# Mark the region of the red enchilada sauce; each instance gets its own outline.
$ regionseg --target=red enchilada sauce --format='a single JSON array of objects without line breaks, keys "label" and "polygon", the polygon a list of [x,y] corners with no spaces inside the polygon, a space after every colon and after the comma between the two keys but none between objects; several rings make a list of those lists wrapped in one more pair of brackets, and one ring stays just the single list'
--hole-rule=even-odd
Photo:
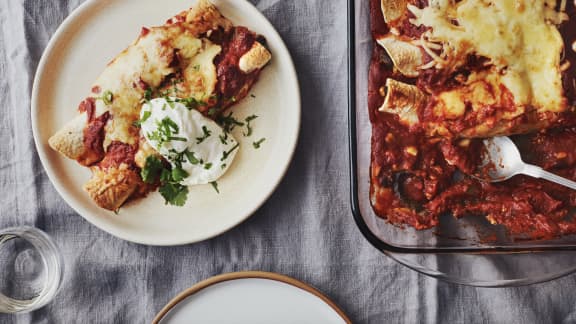
[{"label": "red enchilada sauce", "polygon": [[[420,230],[435,227],[439,222],[439,216],[448,212],[455,217],[484,217],[493,224],[502,224],[513,238],[543,239],[576,233],[576,218],[571,216],[576,207],[576,191],[546,181],[525,176],[516,176],[507,181],[499,183],[481,182],[465,174],[471,174],[481,158],[482,140],[429,138],[419,131],[410,129],[399,123],[396,116],[377,111],[384,99],[379,89],[393,73],[393,65],[383,48],[374,42],[369,74],[368,98],[369,114],[372,126],[371,181],[370,198],[375,213],[396,225],[408,225]],[[552,172],[576,181],[576,114],[573,109],[557,122],[558,127],[526,135],[513,136],[526,162],[538,165]],[[570,20],[559,27],[565,41],[565,57],[572,65],[563,73],[564,91],[570,105],[576,106],[576,53],[571,47],[576,38],[576,12],[573,1],[568,1],[567,10]],[[450,76],[443,76],[429,72],[424,73],[418,80],[394,76],[398,81],[419,82],[417,86],[439,89],[450,88]],[[380,0],[370,0],[371,30],[373,37],[387,34],[389,30],[383,19]],[[398,26],[402,34],[418,37],[424,30],[408,23]],[[482,66],[482,58],[472,58],[467,68],[472,69]],[[411,1],[420,7],[426,6],[426,0]]]},{"label": "red enchilada sauce", "polygon": [[266,45],[265,39],[243,26],[233,27],[232,33],[222,34],[214,33],[210,40],[222,45],[222,54],[216,57],[215,61],[218,81],[217,88],[219,95],[219,105],[221,111],[247,96],[248,92],[257,80],[259,76],[261,69],[256,69],[248,74],[240,70],[239,65],[240,58],[250,50],[256,41]]},{"label": "red enchilada sauce", "polygon": [[89,97],[80,103],[78,109],[81,113],[85,112],[87,116],[87,124],[83,131],[83,144],[85,149],[83,155],[77,161],[83,165],[89,165],[102,159],[105,154],[103,146],[104,134],[104,128],[111,114],[107,112],[97,117],[95,115],[96,111],[95,100],[94,98]]}]

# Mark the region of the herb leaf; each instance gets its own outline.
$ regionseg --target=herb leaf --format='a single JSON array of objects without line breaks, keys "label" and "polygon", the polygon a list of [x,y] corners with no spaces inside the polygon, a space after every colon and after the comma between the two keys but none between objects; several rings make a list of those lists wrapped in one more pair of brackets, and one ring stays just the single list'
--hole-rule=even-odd
[{"label": "herb leaf", "polygon": [[195,153],[187,150],[184,153],[186,157],[191,164],[196,165],[200,163],[200,161],[195,157]]},{"label": "herb leaf", "polygon": [[261,138],[261,139],[255,142],[253,142],[253,145],[255,149],[259,149],[262,143],[266,140],[265,138]]},{"label": "herb leaf", "polygon": [[187,199],[188,191],[188,187],[180,184],[174,183],[166,183],[159,188],[160,193],[165,200],[165,203],[168,204],[178,206],[183,206]]},{"label": "herb leaf", "polygon": [[186,171],[181,168],[180,168],[176,167],[178,168],[173,168],[171,173],[172,179],[170,179],[174,182],[179,182],[189,176],[189,175]]},{"label": "herb leaf", "polygon": [[228,143],[227,138],[228,140],[228,133],[224,133],[220,135],[219,134],[219,138],[222,144],[227,145]]},{"label": "herb leaf", "polygon": [[214,182],[211,182],[211,184],[215,191],[219,194],[220,192],[218,188],[218,183],[216,181],[212,181]]},{"label": "herb leaf", "polygon": [[150,101],[152,98],[152,90],[151,88],[147,88],[145,91],[144,96],[145,101]]},{"label": "herb leaf", "polygon": [[231,153],[239,147],[239,143],[235,143],[237,144],[229,150],[228,151],[224,151],[222,157],[221,156],[221,161],[225,161]]},{"label": "herb leaf", "polygon": [[171,181],[172,177],[171,172],[169,169],[163,169],[160,176],[160,180],[162,183],[166,183]]},{"label": "herb leaf", "polygon": [[198,107],[205,106],[208,104],[204,102],[193,97],[189,97],[187,98],[176,98],[175,97],[174,102],[178,102],[183,104],[190,110],[194,109],[198,109]]},{"label": "herb leaf", "polygon": [[207,111],[208,116],[213,117],[218,113],[219,109],[219,107],[215,106],[210,108],[209,107],[208,113]]},{"label": "herb leaf", "polygon": [[177,124],[171,119],[169,117],[165,117],[161,122],[161,126],[165,128],[167,133],[171,133],[169,131],[169,129],[173,131],[176,135],[179,131],[179,128]]},{"label": "herb leaf", "polygon": [[106,90],[103,94],[102,98],[103,102],[107,105],[110,105],[113,101],[113,94],[110,90]]},{"label": "herb leaf", "polygon": [[251,121],[259,117],[256,115],[251,115],[247,117],[246,116],[245,121],[249,123]]},{"label": "herb leaf", "polygon": [[246,137],[247,137],[251,136],[253,131],[252,127],[251,126],[250,122],[259,117],[256,115],[252,115],[245,118],[247,132],[242,134]]},{"label": "herb leaf", "polygon": [[201,143],[206,139],[211,136],[211,131],[207,129],[206,125],[202,126],[203,136],[201,137],[197,137],[196,140],[196,144],[200,144]]},{"label": "herb leaf", "polygon": [[217,119],[217,123],[223,128],[226,133],[230,133],[236,126],[240,126],[240,127],[244,126],[244,123],[237,120],[232,116],[234,112],[230,112],[227,116],[221,116]]},{"label": "herb leaf", "polygon": [[151,111],[149,111],[147,110],[143,112],[142,117],[142,118],[134,122],[133,125],[137,127],[141,127],[142,123],[144,123],[151,115]]},{"label": "herb leaf", "polygon": [[164,168],[162,161],[157,157],[152,155],[147,157],[146,161],[145,166],[141,171],[141,177],[145,183],[151,184],[157,182]]},{"label": "herb leaf", "polygon": [[162,146],[166,142],[173,140],[182,141],[186,141],[187,139],[182,137],[172,136],[179,133],[179,128],[177,124],[172,120],[168,117],[166,117],[160,121],[156,121],[157,125],[157,130],[147,134],[148,139],[158,142],[158,146]]},{"label": "herb leaf", "polygon": [[188,176],[187,172],[180,168],[174,168],[171,170],[165,166],[159,157],[155,156],[149,156],[146,160],[145,166],[141,171],[141,176],[144,182],[151,184],[159,182],[161,183],[159,191],[164,198],[166,204],[181,206],[185,204],[188,192],[188,187],[177,183]]},{"label": "herb leaf", "polygon": [[187,139],[183,137],[179,137],[174,136],[170,137],[169,136],[168,140],[173,141],[181,141],[186,142],[187,140]]}]

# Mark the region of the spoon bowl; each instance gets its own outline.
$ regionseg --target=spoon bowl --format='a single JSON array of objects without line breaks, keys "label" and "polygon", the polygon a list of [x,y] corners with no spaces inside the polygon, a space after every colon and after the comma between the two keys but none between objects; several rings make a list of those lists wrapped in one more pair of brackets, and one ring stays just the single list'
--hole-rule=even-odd
[{"label": "spoon bowl", "polygon": [[482,153],[482,164],[479,166],[478,171],[474,176],[482,181],[497,182],[504,181],[518,174],[523,174],[538,178],[542,178],[576,190],[576,182],[564,178],[549,172],[537,166],[525,163],[522,159],[519,151],[514,142],[508,136],[500,136],[483,140],[484,145],[484,149]]},{"label": "spoon bowl", "polygon": [[477,176],[483,180],[487,180],[491,182],[498,182],[506,180],[521,172],[525,164],[522,160],[520,153],[513,141],[509,137],[503,136],[490,138],[484,140],[484,150],[482,153],[482,164],[479,168],[479,172]]}]

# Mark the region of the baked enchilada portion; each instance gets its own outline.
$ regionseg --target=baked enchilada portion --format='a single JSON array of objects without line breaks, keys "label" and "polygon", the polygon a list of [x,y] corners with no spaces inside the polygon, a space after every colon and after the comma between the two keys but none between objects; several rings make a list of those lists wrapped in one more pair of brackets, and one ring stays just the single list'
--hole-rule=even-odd
[{"label": "baked enchilada portion", "polygon": [[[194,120],[223,118],[223,111],[246,97],[261,71],[271,58],[264,38],[244,27],[234,25],[206,0],[199,0],[195,6],[169,19],[161,26],[142,29],[138,39],[111,61],[93,84],[88,95],[78,106],[78,116],[65,125],[49,139],[49,144],[53,149],[91,169],[92,177],[83,187],[97,205],[108,210],[116,210],[128,200],[144,196],[164,183],[171,186],[160,188],[167,201],[173,203],[166,197],[178,198],[176,204],[181,205],[185,189],[176,182],[188,176],[183,167],[183,157],[187,156],[186,164],[202,164],[202,170],[212,166],[190,151],[175,151],[176,145],[172,145],[170,151],[176,158],[172,161],[161,155],[163,143],[187,140],[182,134],[184,126],[167,117],[157,121],[152,130],[147,133],[143,131],[147,119],[151,119],[152,107],[158,106],[158,100],[163,100],[159,112],[184,106],[182,115],[191,111],[201,116],[195,116]],[[209,122],[199,128],[205,136],[199,136],[198,144],[208,138],[214,130]],[[150,107],[144,112],[143,107]]]},{"label": "baked enchilada portion", "polygon": [[575,180],[576,107],[576,14],[573,1],[557,0],[400,0],[370,0],[373,49],[370,67],[368,101],[372,132],[371,181],[370,199],[375,212],[395,224],[427,229],[438,225],[440,215],[450,213],[456,217],[475,215],[486,218],[490,223],[504,225],[512,235],[542,238],[576,232],[576,222],[572,220],[572,211],[576,205],[576,193],[551,183],[519,176],[500,184],[484,183],[469,176],[480,162],[483,138],[504,135],[511,135],[523,152],[524,159]]}]

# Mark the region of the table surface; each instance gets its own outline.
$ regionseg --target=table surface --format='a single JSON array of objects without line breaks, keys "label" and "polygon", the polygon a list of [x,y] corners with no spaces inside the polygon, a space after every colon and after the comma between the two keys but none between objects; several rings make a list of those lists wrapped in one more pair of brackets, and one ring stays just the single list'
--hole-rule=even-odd
[{"label": "table surface", "polygon": [[246,222],[219,237],[196,244],[176,247],[150,247],[122,241],[92,226],[64,203],[48,180],[36,153],[30,123],[30,95],[36,67],[47,42],[63,20],[83,0],[2,0],[0,5],[0,139],[0,227],[31,225],[45,230],[61,249],[66,267],[61,289],[54,301],[47,306],[30,314],[0,315],[0,323],[147,323],[174,295],[201,280],[221,273],[246,270],[272,271],[288,275],[313,285],[331,298],[357,323],[405,322],[410,323],[465,323],[486,322],[509,323],[576,322],[576,279],[573,275],[550,282],[526,287],[497,289],[467,287],[441,282],[418,274],[396,263],[373,248],[360,234],[352,218],[349,201],[347,134],[346,0],[251,0],[272,23],[282,36],[293,56],[302,90],[302,128],[295,156],[286,176],[270,199]]}]

